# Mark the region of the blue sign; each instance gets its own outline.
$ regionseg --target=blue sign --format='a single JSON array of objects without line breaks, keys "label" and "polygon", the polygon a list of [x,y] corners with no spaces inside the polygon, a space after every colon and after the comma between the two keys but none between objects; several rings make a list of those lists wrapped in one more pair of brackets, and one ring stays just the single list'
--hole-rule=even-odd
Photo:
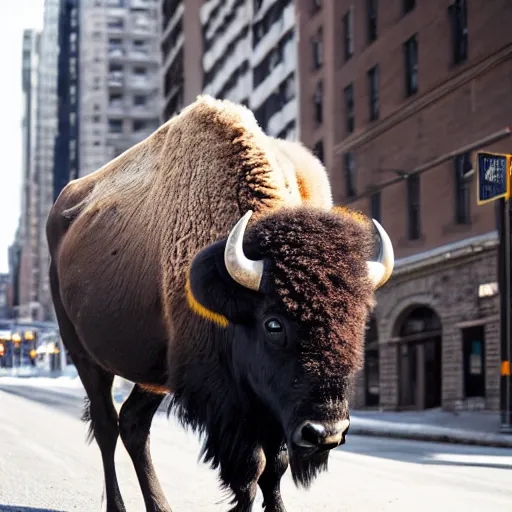
[{"label": "blue sign", "polygon": [[477,156],[478,184],[478,204],[482,204],[504,197],[509,197],[510,189],[509,166],[510,168],[510,155],[479,152]]}]

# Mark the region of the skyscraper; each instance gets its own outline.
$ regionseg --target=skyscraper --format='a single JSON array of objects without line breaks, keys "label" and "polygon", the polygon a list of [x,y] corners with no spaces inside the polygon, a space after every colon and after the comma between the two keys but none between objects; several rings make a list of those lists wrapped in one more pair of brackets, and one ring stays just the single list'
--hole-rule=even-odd
[{"label": "skyscraper", "polygon": [[251,108],[261,126],[268,134],[292,139],[296,138],[298,112],[296,78],[297,58],[296,54],[297,40],[295,26],[295,9],[293,0],[204,0],[162,0],[163,28],[162,46],[164,73],[164,119],[167,120],[195,99],[195,95],[203,93],[245,104]]},{"label": "skyscraper", "polygon": [[37,117],[38,95],[38,72],[40,41],[40,34],[34,30],[25,30],[23,36],[22,73],[23,107],[23,118],[22,122],[23,140],[22,186],[21,197],[21,211],[19,235],[17,242],[19,249],[19,305],[18,316],[22,318],[31,318],[33,314],[37,314],[37,294],[38,264],[37,241],[38,236],[37,227],[38,193],[36,155],[38,121]]},{"label": "skyscraper", "polygon": [[161,99],[160,12],[158,0],[100,0],[93,2],[80,3],[79,70],[79,81],[78,92],[80,108],[79,119],[79,175],[83,176],[96,170],[115,157],[151,134],[160,124],[162,105]]},{"label": "skyscraper", "polygon": [[40,50],[38,76],[37,143],[36,148],[36,178],[38,186],[37,233],[37,280],[36,285],[37,300],[40,309],[39,314],[39,320],[50,320],[53,316],[53,309],[50,296],[48,271],[49,256],[45,232],[46,220],[54,198],[53,180],[55,141],[58,126],[57,111],[58,44],[58,33],[60,0],[45,0],[44,13],[44,24],[40,40]]}]

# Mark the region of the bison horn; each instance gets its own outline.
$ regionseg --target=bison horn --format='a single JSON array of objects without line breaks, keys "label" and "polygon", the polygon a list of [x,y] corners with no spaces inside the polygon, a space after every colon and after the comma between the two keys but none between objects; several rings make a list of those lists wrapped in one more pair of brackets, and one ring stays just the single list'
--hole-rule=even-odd
[{"label": "bison horn", "polygon": [[250,209],[237,223],[232,229],[227,239],[224,255],[225,266],[232,279],[241,285],[252,290],[258,291],[262,280],[264,264],[263,260],[255,261],[248,259],[245,255],[243,249],[243,240],[246,227],[253,212]]},{"label": "bison horn", "polygon": [[389,279],[392,273],[394,266],[394,253],[391,241],[388,235],[382,226],[374,219],[372,219],[378,232],[380,241],[380,251],[377,261],[368,261],[367,264],[369,277],[375,289],[376,289],[384,285]]}]

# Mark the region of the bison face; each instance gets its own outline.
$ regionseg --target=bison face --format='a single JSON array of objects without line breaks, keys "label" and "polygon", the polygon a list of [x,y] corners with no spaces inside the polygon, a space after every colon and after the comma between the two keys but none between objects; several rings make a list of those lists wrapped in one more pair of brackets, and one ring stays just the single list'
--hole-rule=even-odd
[{"label": "bison face", "polygon": [[257,398],[255,407],[261,407],[266,423],[276,428],[287,443],[293,477],[296,483],[308,485],[317,472],[326,467],[329,451],[343,443],[349,427],[348,393],[350,377],[360,363],[367,315],[373,304],[373,291],[390,277],[393,264],[393,254],[390,241],[383,229],[376,223],[382,246],[377,261],[369,261],[372,239],[369,224],[362,224],[346,213],[332,213],[302,207],[278,212],[258,220],[248,231],[245,242],[244,235],[250,213],[242,218],[227,238],[206,248],[195,257],[190,270],[188,285],[190,307],[219,325],[219,330],[211,342],[217,344],[225,366],[248,393],[243,399]]}]

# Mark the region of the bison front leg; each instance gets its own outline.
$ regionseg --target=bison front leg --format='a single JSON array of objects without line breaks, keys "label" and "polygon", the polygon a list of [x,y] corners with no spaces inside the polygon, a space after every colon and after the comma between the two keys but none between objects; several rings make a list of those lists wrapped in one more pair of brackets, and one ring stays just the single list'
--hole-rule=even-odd
[{"label": "bison front leg", "polygon": [[288,455],[285,444],[279,441],[272,441],[265,444],[263,448],[266,459],[266,463],[265,468],[258,481],[258,483],[263,494],[264,501],[263,506],[265,512],[286,512],[284,504],[282,500],[280,485],[281,479],[289,466]]},{"label": "bison front leg", "polygon": [[228,512],[252,512],[257,490],[258,480],[263,472],[265,467],[265,457],[261,447],[255,447],[244,451],[243,455],[238,458],[236,466],[229,465],[221,468],[221,477],[224,482],[229,485],[234,494],[233,503],[237,504]]}]

